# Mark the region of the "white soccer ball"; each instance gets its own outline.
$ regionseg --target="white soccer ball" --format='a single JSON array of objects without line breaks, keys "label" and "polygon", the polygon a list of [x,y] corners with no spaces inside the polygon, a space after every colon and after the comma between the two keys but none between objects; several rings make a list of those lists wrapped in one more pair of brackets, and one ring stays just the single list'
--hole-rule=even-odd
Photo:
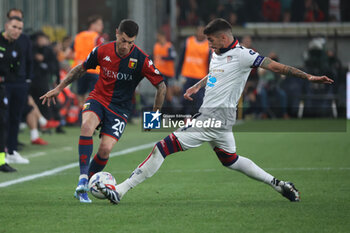
[{"label": "white soccer ball", "polygon": [[109,188],[115,190],[115,185],[116,187],[117,183],[115,179],[110,173],[106,172],[99,172],[95,174],[90,178],[88,186],[90,191],[93,196],[99,199],[106,199],[106,197],[97,189],[96,184],[98,181],[104,184]]}]

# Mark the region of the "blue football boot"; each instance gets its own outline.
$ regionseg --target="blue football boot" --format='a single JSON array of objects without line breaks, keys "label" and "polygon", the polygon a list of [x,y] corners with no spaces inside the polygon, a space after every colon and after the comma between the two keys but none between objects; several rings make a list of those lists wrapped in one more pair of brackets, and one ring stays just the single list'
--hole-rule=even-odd
[{"label": "blue football boot", "polygon": [[83,178],[79,180],[77,187],[75,191],[74,196],[76,198],[82,203],[89,203],[93,202],[89,199],[87,192],[88,190],[89,192],[88,185],[88,180],[85,178]]}]

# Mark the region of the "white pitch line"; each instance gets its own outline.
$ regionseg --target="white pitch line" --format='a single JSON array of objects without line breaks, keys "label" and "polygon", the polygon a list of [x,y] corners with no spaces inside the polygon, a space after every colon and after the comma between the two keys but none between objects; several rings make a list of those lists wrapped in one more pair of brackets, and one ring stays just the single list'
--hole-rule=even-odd
[{"label": "white pitch line", "polygon": [[[0,184],[0,188],[9,186],[20,183],[37,179],[43,177],[52,175],[63,171],[69,169],[80,166],[78,162],[76,162],[63,166],[59,167],[39,173],[27,176],[13,180],[1,183]],[[110,154],[110,157],[114,157],[138,151],[149,148],[154,146],[156,142],[146,144],[142,145],[116,152]]]},{"label": "white pitch line", "polygon": [[39,152],[31,154],[25,155],[23,155],[23,157],[28,158],[33,158],[37,157],[44,156],[51,153],[55,153],[59,151],[71,151],[74,149],[71,147],[63,147],[63,148],[51,150],[46,152]]}]

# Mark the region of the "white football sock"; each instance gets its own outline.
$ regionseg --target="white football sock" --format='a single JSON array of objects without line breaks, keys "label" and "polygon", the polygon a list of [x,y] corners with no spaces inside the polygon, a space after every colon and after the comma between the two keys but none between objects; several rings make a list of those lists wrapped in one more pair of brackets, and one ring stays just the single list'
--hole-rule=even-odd
[{"label": "white football sock", "polygon": [[242,156],[239,156],[238,160],[234,163],[232,165],[228,166],[228,168],[239,171],[248,176],[252,178],[270,185],[275,188],[275,186],[273,183],[274,177],[268,173],[266,172],[249,159]]},{"label": "white football sock", "polygon": [[81,174],[79,177],[79,180],[84,179],[82,178],[89,180],[88,177],[89,176],[85,174]]},{"label": "white football sock", "polygon": [[150,155],[146,158],[146,160],[137,167],[129,178],[122,183],[117,185],[116,189],[120,196],[120,198],[129,190],[137,185],[141,183],[148,178],[154,175],[158,170],[164,161],[164,159],[156,145]]},{"label": "white football sock", "polygon": [[30,133],[31,141],[33,141],[39,138],[39,134],[38,129],[34,129],[30,130]]},{"label": "white football sock", "polygon": [[40,119],[38,120],[41,127],[45,126],[47,124],[47,120],[42,116],[38,118]]}]

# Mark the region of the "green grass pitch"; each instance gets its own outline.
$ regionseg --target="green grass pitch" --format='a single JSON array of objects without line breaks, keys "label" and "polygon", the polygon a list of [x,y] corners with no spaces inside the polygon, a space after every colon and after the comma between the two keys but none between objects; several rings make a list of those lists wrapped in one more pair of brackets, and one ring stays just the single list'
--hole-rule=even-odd
[{"label": "green grass pitch", "polygon": [[[111,205],[105,200],[97,200],[91,196],[93,204],[81,204],[72,196],[78,180],[79,167],[74,167],[52,175],[0,188],[0,233],[21,232],[75,232],[148,232],[153,233],[186,232],[190,233],[199,232],[327,232],[350,232],[350,133],[349,126],[345,132],[257,132],[238,130],[235,134],[238,154],[248,157],[277,178],[293,181],[301,193],[301,203],[291,203],[268,186],[223,167],[207,143],[190,151],[170,155],[156,175],[129,192],[118,206]],[[19,139],[27,145],[21,153],[32,161],[29,165],[13,165],[19,172],[12,174],[0,173],[0,184],[9,181],[78,162],[77,147],[79,128],[67,128],[67,134],[63,135],[56,134],[43,136],[51,145],[43,147],[29,145],[29,131],[22,132]],[[112,173],[119,183],[128,177],[136,166],[145,159],[151,148],[134,152],[111,158],[105,170]],[[160,140],[169,133],[141,132],[139,125],[129,124],[120,142],[115,145],[114,152]],[[253,127],[266,126],[272,129],[278,124],[293,125],[296,120],[281,121],[269,121],[252,122]],[[99,139],[96,135],[94,139],[96,152]],[[310,121],[300,121],[307,126]],[[327,121],[323,121],[323,125],[328,125]]]}]

